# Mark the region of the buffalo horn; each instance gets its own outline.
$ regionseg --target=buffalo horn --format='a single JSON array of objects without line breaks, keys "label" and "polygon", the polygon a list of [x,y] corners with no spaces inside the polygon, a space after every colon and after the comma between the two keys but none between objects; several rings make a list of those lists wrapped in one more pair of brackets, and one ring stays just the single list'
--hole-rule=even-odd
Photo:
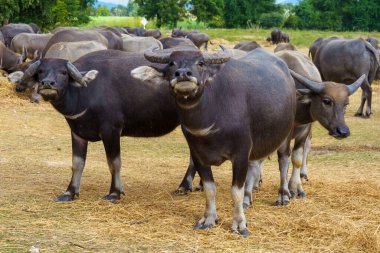
[{"label": "buffalo horn", "polygon": [[144,54],[145,59],[153,63],[158,63],[165,64],[169,63],[169,60],[171,52],[168,52],[164,50],[155,50],[149,49],[145,51]]},{"label": "buffalo horn", "polygon": [[300,83],[312,91],[316,93],[321,93],[325,86],[323,83],[316,82],[308,79],[300,75],[293,71],[294,70],[289,69],[291,74],[293,78],[297,79]]},{"label": "buffalo horn", "polygon": [[349,94],[350,95],[351,95],[359,88],[366,77],[366,76],[364,73],[362,76],[353,83],[347,86]]},{"label": "buffalo horn", "polygon": [[27,80],[33,77],[37,72],[38,67],[40,66],[41,62],[39,59],[38,61],[37,61],[33,63],[28,67],[24,73],[22,80]]},{"label": "buffalo horn", "polygon": [[203,56],[205,63],[212,64],[222,64],[228,61],[231,57],[230,53],[227,51],[222,51],[216,54],[210,55],[206,53],[203,54]]},{"label": "buffalo horn", "polygon": [[27,50],[25,46],[24,45],[22,49],[21,60],[23,62],[25,62],[27,58]]},{"label": "buffalo horn", "polygon": [[82,85],[83,86],[87,86],[86,82],[85,82],[83,77],[81,73],[79,71],[72,63],[68,62],[67,63],[67,67],[69,75],[78,83]]},{"label": "buffalo horn", "polygon": [[223,51],[228,51],[228,47],[227,49],[224,45],[219,45],[219,46],[222,50]]}]

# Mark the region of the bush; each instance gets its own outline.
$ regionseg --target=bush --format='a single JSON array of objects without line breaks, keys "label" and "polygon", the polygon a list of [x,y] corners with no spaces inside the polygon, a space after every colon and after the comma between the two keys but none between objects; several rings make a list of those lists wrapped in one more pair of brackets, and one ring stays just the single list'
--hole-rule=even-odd
[{"label": "bush", "polygon": [[219,16],[214,16],[210,22],[208,22],[208,27],[213,28],[222,28],[226,25],[225,24],[223,17]]},{"label": "bush", "polygon": [[265,13],[261,15],[259,19],[259,23],[261,27],[266,28],[281,27],[283,26],[284,20],[283,15],[279,13]]}]

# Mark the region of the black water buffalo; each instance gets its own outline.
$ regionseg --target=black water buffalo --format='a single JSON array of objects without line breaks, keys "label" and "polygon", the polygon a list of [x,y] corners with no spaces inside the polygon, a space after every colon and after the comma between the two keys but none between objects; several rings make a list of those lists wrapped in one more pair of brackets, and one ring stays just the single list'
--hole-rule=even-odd
[{"label": "black water buffalo", "polygon": [[11,72],[18,70],[19,66],[26,60],[26,54],[25,49],[22,54],[20,54],[16,53],[9,49],[1,42],[0,43],[0,69],[4,70],[10,73]]},{"label": "black water buffalo", "polygon": [[[320,72],[323,80],[339,82],[348,84],[353,82],[365,73],[366,77],[361,87],[362,89],[362,96],[361,103],[357,111],[356,116],[370,117],[372,113],[371,107],[372,101],[372,90],[371,85],[380,67],[379,64],[379,57],[378,53],[368,42],[363,39],[335,39],[323,42],[319,47],[313,59],[313,61]],[[364,106],[367,101],[367,106],[365,112],[363,112]]]},{"label": "black water buffalo", "polygon": [[281,40],[279,40],[283,43],[289,43],[290,41],[289,35],[287,33],[283,32],[281,32]]},{"label": "black water buffalo", "polygon": [[60,42],[68,42],[89,41],[96,41],[104,45],[109,49],[113,49],[109,47],[107,38],[100,33],[100,32],[93,30],[62,30],[62,31],[55,33],[52,38],[51,38],[42,52],[42,57],[44,57],[46,53],[53,44]]},{"label": "black water buffalo", "polygon": [[235,45],[233,49],[237,49],[248,52],[261,47],[256,41],[248,41],[244,40],[246,41],[241,41],[237,44]]},{"label": "black water buffalo", "polygon": [[1,32],[4,38],[4,42],[5,46],[10,47],[12,39],[18,34],[23,33],[34,33],[34,30],[29,25],[23,24],[9,24],[0,28],[0,32]]},{"label": "black water buffalo", "polygon": [[[91,53],[84,56],[73,64],[66,60],[58,59],[41,59],[30,65],[22,77],[21,84],[37,83],[39,92],[45,100],[49,101],[56,110],[63,115],[71,128],[73,164],[72,171],[72,178],[66,192],[56,198],[57,201],[70,201],[79,195],[82,172],[85,164],[88,141],[102,141],[104,145],[108,163],[112,178],[110,190],[104,199],[112,201],[119,199],[123,189],[120,173],[121,166],[120,151],[120,136],[146,137],[161,136],[175,129],[179,123],[174,98],[170,95],[166,86],[161,88],[148,86],[130,77],[130,71],[139,66],[151,64],[144,59],[143,54],[130,53],[114,50],[105,50]],[[153,65],[158,68],[162,66]]]},{"label": "black water buffalo", "polygon": [[[289,36],[285,33],[284,33],[279,29],[275,28],[271,33],[270,41],[274,44],[277,44],[283,42],[288,43],[289,41]],[[267,40],[268,41],[269,37]]]},{"label": "black water buffalo", "polygon": [[232,230],[244,236],[248,235],[243,207],[244,187],[247,172],[250,162],[265,157],[278,148],[288,135],[293,125],[295,110],[295,91],[294,82],[285,63],[278,58],[261,49],[257,49],[252,51],[240,60],[231,59],[225,52],[215,55],[203,54],[199,51],[176,51],[172,52],[164,50],[146,52],[145,57],[152,62],[168,64],[163,68],[158,69],[146,66],[137,68],[132,71],[132,76],[145,81],[149,85],[162,85],[170,87],[170,93],[175,97],[181,125],[184,134],[189,145],[195,168],[201,177],[206,195],[206,207],[204,215],[194,227],[200,229],[209,228],[215,225],[217,218],[215,198],[216,190],[210,165],[220,165],[226,160],[232,161],[233,175],[231,192],[233,201],[233,215]]},{"label": "black water buffalo", "polygon": [[194,43],[190,40],[186,38],[173,38],[167,37],[169,38],[163,38],[159,40],[162,43],[163,49],[166,49],[181,46],[193,46],[195,47]]},{"label": "black water buffalo", "polygon": [[177,29],[173,29],[172,32],[172,37],[175,38],[180,38],[182,37],[190,39],[199,49],[203,44],[205,49],[207,52],[207,48],[209,40],[209,39],[208,35],[204,33],[200,33],[197,31],[185,31],[181,28]]},{"label": "black water buffalo", "polygon": [[309,49],[308,56],[312,58],[314,60],[315,55],[318,49],[322,44],[327,42],[331,40],[339,39],[338,37],[334,36],[327,38],[319,37],[316,39],[310,47]]},{"label": "black water buffalo", "polygon": [[289,43],[279,43],[274,50],[275,53],[281,51],[286,50],[290,50],[294,51],[296,50],[295,46]]}]

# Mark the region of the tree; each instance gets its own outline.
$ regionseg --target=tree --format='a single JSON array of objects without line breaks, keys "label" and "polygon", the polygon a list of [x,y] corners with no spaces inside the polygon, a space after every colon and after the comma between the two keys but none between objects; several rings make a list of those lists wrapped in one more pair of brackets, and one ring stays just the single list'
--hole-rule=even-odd
[{"label": "tree", "polygon": [[97,9],[97,16],[110,16],[110,10],[105,6],[99,6]]},{"label": "tree", "polygon": [[139,5],[138,14],[144,16],[145,16],[149,19],[157,19],[157,26],[160,27],[163,25],[169,25],[176,28],[177,23],[184,15],[186,11],[185,8],[185,0],[136,0],[135,2]]},{"label": "tree", "polygon": [[208,22],[212,21],[214,17],[219,17],[223,15],[224,1],[222,0],[191,0],[190,3],[192,7],[191,12],[193,15],[197,17],[197,22]]}]

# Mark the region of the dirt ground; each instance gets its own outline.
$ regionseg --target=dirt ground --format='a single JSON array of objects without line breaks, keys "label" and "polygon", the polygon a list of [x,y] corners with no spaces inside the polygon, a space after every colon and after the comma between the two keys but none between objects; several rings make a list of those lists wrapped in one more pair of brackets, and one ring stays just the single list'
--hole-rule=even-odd
[{"label": "dirt ground", "polygon": [[339,141],[329,137],[326,130],[316,123],[313,130],[312,149],[309,159],[309,180],[304,187],[307,199],[294,199],[288,207],[274,207],[279,183],[279,175],[276,156],[264,162],[264,181],[259,193],[255,194],[254,205],[245,211],[251,235],[246,239],[231,233],[232,203],[230,195],[231,175],[231,163],[213,169],[217,187],[217,209],[220,220],[215,228],[208,230],[195,230],[191,227],[202,216],[205,202],[203,193],[194,192],[184,196],[176,196],[172,194],[182,179],[188,163],[188,148],[179,128],[164,137],[147,139],[126,137],[122,139],[122,177],[126,194],[118,203],[112,204],[100,199],[109,189],[110,177],[102,144],[98,142],[89,145],[87,162],[82,181],[80,197],[71,203],[55,203],[54,198],[65,190],[71,178],[71,150],[70,131],[63,117],[47,103],[31,104],[25,95],[15,94],[13,85],[0,76],[0,252],[26,252],[33,246],[44,252],[380,252],[380,83],[373,84],[373,115],[369,120],[352,116],[359,105],[361,90],[351,97],[345,119],[351,131],[351,137]]}]

